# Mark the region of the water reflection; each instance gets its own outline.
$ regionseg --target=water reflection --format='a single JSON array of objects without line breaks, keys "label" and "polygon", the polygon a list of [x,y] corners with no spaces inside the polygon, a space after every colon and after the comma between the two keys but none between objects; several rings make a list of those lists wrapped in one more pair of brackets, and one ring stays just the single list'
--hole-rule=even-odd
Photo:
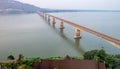
[{"label": "water reflection", "polygon": [[53,25],[52,23],[53,28],[55,29],[56,28],[54,23]]},{"label": "water reflection", "polygon": [[76,52],[77,50],[80,54],[84,54],[85,50],[84,50],[79,46],[81,46],[80,43],[80,39],[75,39],[75,42],[69,38],[64,34],[64,29],[62,29],[58,30],[55,25],[56,24],[52,24],[52,26],[50,26],[51,24],[51,22],[46,22],[55,32],[63,38],[66,43],[67,41],[68,45],[69,43],[71,47],[72,46],[75,50],[76,48]]},{"label": "water reflection", "polygon": [[80,39],[75,39],[75,42],[76,46],[80,46]]}]

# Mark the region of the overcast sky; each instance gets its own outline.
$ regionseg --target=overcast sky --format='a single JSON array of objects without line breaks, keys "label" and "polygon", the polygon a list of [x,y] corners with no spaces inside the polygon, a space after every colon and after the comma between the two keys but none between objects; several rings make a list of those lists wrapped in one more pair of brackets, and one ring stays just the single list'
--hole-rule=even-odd
[{"label": "overcast sky", "polygon": [[31,4],[35,5],[42,8],[58,9],[88,9],[91,10],[89,9],[96,10],[120,10],[120,0],[16,0],[18,1]]}]

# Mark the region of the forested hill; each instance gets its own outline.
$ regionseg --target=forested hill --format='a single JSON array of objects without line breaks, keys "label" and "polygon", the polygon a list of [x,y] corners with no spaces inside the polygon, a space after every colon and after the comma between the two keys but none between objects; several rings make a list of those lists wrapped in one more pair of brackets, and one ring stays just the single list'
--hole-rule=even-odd
[{"label": "forested hill", "polygon": [[47,9],[40,8],[29,4],[23,3],[13,0],[0,0],[0,13],[33,13],[39,11],[44,11]]}]

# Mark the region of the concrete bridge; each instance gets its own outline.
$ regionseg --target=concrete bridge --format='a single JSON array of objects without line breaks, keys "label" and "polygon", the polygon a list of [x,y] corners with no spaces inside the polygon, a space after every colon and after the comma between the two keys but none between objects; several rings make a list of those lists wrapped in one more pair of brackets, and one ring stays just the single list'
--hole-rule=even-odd
[{"label": "concrete bridge", "polygon": [[[49,24],[51,20],[52,20],[52,23],[54,27],[56,22],[55,21],[56,19],[60,21],[59,27],[60,29],[64,29],[64,23],[69,25],[75,29],[75,33],[74,38],[76,39],[81,38],[80,33],[80,31],[84,31],[97,36],[102,39],[106,41],[114,46],[118,48],[120,48],[120,40],[113,37],[105,34],[103,33],[98,32],[86,27],[81,26],[67,20],[65,20],[61,18],[48,14],[42,12],[38,12],[38,14],[47,20],[48,20]],[[52,18],[52,19],[51,19],[51,18]]]}]

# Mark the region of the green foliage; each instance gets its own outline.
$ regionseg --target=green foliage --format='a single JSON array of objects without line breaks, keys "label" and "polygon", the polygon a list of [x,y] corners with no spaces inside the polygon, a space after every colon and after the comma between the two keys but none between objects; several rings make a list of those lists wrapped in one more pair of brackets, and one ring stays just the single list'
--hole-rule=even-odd
[{"label": "green foliage", "polygon": [[94,50],[86,52],[83,56],[84,56],[84,59],[95,60],[99,62],[104,62],[107,55],[104,49],[99,49],[101,50]]},{"label": "green foliage", "polygon": [[119,59],[120,59],[120,54],[114,56]]},{"label": "green foliage", "polygon": [[85,58],[82,56],[78,56],[80,57],[71,57],[73,61],[74,60],[83,60]]},{"label": "green foliage", "polygon": [[[99,50],[94,50],[86,52],[85,53],[83,56],[84,57],[70,57],[74,60],[75,59],[80,59],[91,60],[95,60],[99,62],[105,62],[107,69],[120,69],[120,55],[111,55],[107,54],[103,48]],[[13,69],[32,69],[31,66],[33,62],[39,62],[40,60],[39,56],[38,58],[28,58],[22,59],[20,66],[17,62],[6,62],[0,63],[1,66]],[[46,59],[50,60],[62,60],[65,58],[61,57],[51,57]],[[14,58],[14,56],[10,55],[8,57],[9,60],[13,60]],[[19,58],[23,57],[22,58],[24,57],[20,54],[19,57]]]},{"label": "green foliage", "polygon": [[33,62],[39,62],[40,60],[39,56],[38,58],[27,58],[22,61],[22,64],[27,64],[25,65],[31,66]]},{"label": "green foliage", "polygon": [[17,68],[20,69],[31,69],[33,68],[27,65],[23,65],[25,64],[22,65]]},{"label": "green foliage", "polygon": [[27,58],[23,60],[22,61],[21,65],[20,65],[16,62],[4,62],[0,63],[1,66],[13,69],[17,69],[19,66],[19,69],[31,69],[31,66],[33,62],[37,62],[40,61],[40,58]]},{"label": "green foliage", "polygon": [[106,67],[113,67],[115,63],[115,57],[110,55],[108,55],[108,57],[107,55],[105,59]]},{"label": "green foliage", "polygon": [[14,60],[15,59],[13,55],[10,55],[6,58],[9,60]]},{"label": "green foliage", "polygon": [[93,50],[91,51],[85,52],[84,56],[83,54],[85,60],[86,59],[92,60],[94,57],[95,56],[97,55],[97,50]]},{"label": "green foliage", "polygon": [[59,56],[57,57],[53,57],[47,58],[45,59],[52,60],[63,60],[64,58]]},{"label": "green foliage", "polygon": [[17,65],[18,67],[17,63],[13,62],[2,62],[4,63],[0,63],[1,66],[13,69],[17,69]]},{"label": "green foliage", "polygon": [[117,55],[115,56],[107,54],[103,48],[99,50],[94,50],[86,52],[85,52],[84,56],[83,54],[85,61],[86,59],[89,60],[96,60],[96,61],[104,63],[105,62],[107,68],[113,68],[113,69],[117,67],[120,67],[120,55]]}]

